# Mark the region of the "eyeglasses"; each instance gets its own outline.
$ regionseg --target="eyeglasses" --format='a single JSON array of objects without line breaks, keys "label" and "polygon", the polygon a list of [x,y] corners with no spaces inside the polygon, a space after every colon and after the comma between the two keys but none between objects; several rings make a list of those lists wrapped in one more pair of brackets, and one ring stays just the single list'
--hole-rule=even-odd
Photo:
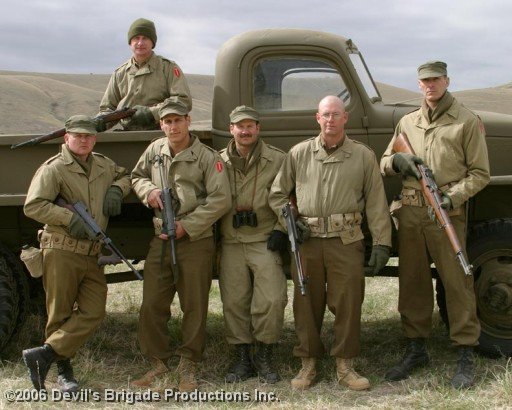
[{"label": "eyeglasses", "polygon": [[331,113],[324,113],[320,115],[323,119],[328,120],[332,117],[332,118],[336,120],[340,118],[342,115],[342,113],[338,112],[335,112]]}]

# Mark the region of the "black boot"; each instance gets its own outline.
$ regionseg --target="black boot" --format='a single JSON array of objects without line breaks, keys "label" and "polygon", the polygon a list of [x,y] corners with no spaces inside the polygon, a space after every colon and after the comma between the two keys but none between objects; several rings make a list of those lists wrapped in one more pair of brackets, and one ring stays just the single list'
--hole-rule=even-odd
[{"label": "black boot", "polygon": [[273,349],[276,344],[267,344],[259,342],[258,345],[258,349],[254,356],[253,361],[253,365],[257,372],[260,379],[264,382],[271,384],[275,383],[281,380],[280,376],[274,366],[273,355]]},{"label": "black boot", "polygon": [[427,365],[429,362],[429,357],[425,345],[425,339],[421,338],[411,339],[407,347],[402,361],[397,365],[389,370],[385,375],[385,379],[388,381],[399,381],[407,378],[414,369]]},{"label": "black boot", "polygon": [[22,354],[24,362],[28,368],[30,378],[36,390],[45,390],[45,380],[52,363],[55,359],[56,354],[50,345],[45,344],[42,346],[23,350]]},{"label": "black boot", "polygon": [[456,371],[451,381],[452,387],[456,389],[466,389],[474,385],[474,367],[473,346],[460,346],[458,363]]},{"label": "black boot", "polygon": [[251,360],[250,354],[251,344],[236,344],[235,347],[235,358],[227,373],[225,377],[225,382],[230,383],[244,381],[251,377],[255,376],[254,369]]},{"label": "black boot", "polygon": [[58,375],[58,383],[61,391],[65,393],[73,393],[78,391],[78,383],[74,376],[73,369],[69,359],[64,359],[66,360],[61,360],[57,361]]}]

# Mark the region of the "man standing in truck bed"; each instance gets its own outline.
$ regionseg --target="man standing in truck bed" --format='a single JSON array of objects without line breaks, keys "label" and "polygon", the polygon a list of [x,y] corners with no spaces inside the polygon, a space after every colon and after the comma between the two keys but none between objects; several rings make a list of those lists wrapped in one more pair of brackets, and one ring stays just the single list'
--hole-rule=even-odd
[{"label": "man standing in truck bed", "polygon": [[84,221],[69,209],[54,204],[58,195],[68,203],[83,202],[100,227],[105,230],[110,216],[118,215],[121,211],[122,198],[130,191],[130,180],[126,170],[103,155],[91,152],[97,139],[94,119],[81,115],[69,117],[65,124],[66,132],[60,153],[46,161],[37,171],[28,190],[24,211],[27,216],[46,225],[40,235],[40,246],[43,250],[43,283],[46,294],[46,306],[48,317],[45,334],[46,338],[44,346],[23,350],[23,356],[35,389],[44,389],[45,378],[53,361],[57,360],[58,382],[62,391],[70,393],[79,389],[69,360],[104,319],[107,285],[103,270],[98,264],[98,256],[101,246],[99,242],[90,237]]},{"label": "man standing in truck bed", "polygon": [[320,335],[326,304],[335,317],[333,329],[334,340],[329,353],[336,358],[337,376],[339,383],[353,390],[364,390],[370,387],[369,381],[354,370],[352,361],[360,352],[360,328],[361,310],[364,294],[364,238],[361,226],[364,211],[373,240],[371,260],[371,274],[375,274],[387,264],[391,242],[391,226],[382,179],[374,153],[366,146],[347,137],[344,130],[348,117],[343,102],[337,96],[328,96],[320,101],[316,118],[322,131],[318,136],[295,145],[288,153],[271,189],[269,201],[275,212],[280,216],[282,206],[287,203],[291,194],[295,191],[301,223],[310,227],[311,237],[300,246],[305,273],[308,278],[306,295],[302,296],[296,285],[293,302],[295,327],[300,344],[294,348],[294,355],[302,359],[302,368],[290,384],[297,389],[308,389],[316,379],[316,361],[324,355],[324,347]]},{"label": "man standing in truck bed", "polygon": [[[102,114],[126,107],[135,108],[137,112],[129,119],[121,121],[120,125],[126,130],[144,130],[159,129],[159,121],[158,111],[164,101],[170,97],[176,97],[184,103],[190,112],[192,105],[192,100],[190,90],[183,72],[175,62],[155,54],[153,50],[156,45],[157,37],[155,26],[153,22],[142,17],[133,22],[128,31],[128,40],[133,56],[113,73],[100,104],[100,114]],[[103,131],[105,127],[99,129]]]},{"label": "man standing in truck bed", "polygon": [[430,268],[431,260],[435,263],[445,289],[451,341],[459,348],[458,366],[451,382],[453,388],[468,388],[474,383],[473,346],[477,345],[481,327],[477,318],[472,276],[466,276],[458,263],[445,233],[429,216],[428,207],[419,182],[420,174],[416,165],[424,163],[433,171],[436,182],[443,194],[442,208],[447,209],[461,245],[465,249],[466,229],[466,201],[486,186],[490,179],[488,157],[483,126],[477,116],[457,102],[447,90],[449,83],[446,63],[439,61],[429,61],[418,68],[419,87],[424,96],[421,108],[403,117],[396,128],[395,136],[402,132],[406,134],[416,155],[393,152],[394,136],[381,160],[381,170],[384,175],[403,174],[403,184],[400,207],[394,214],[398,220],[399,260],[399,310],[408,344],[402,361],[386,373],[386,380],[395,381],[407,378],[413,369],[427,364],[430,360],[425,345],[425,338],[430,334],[433,305],[433,292]]}]

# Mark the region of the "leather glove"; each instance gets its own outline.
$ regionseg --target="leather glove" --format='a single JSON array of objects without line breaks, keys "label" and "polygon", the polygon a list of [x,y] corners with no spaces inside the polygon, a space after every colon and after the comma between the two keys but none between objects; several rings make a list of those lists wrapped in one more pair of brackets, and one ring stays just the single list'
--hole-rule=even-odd
[{"label": "leather glove", "polygon": [[124,128],[135,127],[140,127],[142,128],[147,127],[156,123],[155,119],[149,107],[138,105],[131,107],[137,111],[130,117],[126,119],[123,123]]},{"label": "leather glove", "polygon": [[446,211],[453,209],[453,205],[451,200],[449,196],[443,193],[442,194],[442,201],[440,205],[443,209],[448,210]]},{"label": "leather glove", "polygon": [[310,238],[311,234],[311,232],[310,228],[308,224],[299,219],[295,221],[297,229],[297,234],[298,236],[297,241],[301,244]]},{"label": "leather glove", "polygon": [[387,263],[389,259],[390,255],[390,249],[388,246],[380,245],[373,245],[371,255],[369,262],[369,266],[365,268],[365,275],[372,277],[379,273],[379,272]]},{"label": "leather glove", "polygon": [[121,208],[123,197],[122,190],[116,186],[112,186],[107,189],[104,199],[103,206],[103,214],[108,217],[113,216],[118,216],[121,212]]},{"label": "leather glove", "polygon": [[92,240],[96,239],[94,233],[85,223],[81,217],[77,214],[73,214],[71,221],[68,227],[68,231],[73,238],[80,239],[87,239]]},{"label": "leather glove", "polygon": [[411,154],[405,153],[395,153],[393,159],[393,167],[395,171],[400,172],[404,176],[412,176],[419,180],[422,176],[416,166],[416,164],[423,164],[423,160],[420,158]]},{"label": "leather glove", "polygon": [[107,124],[104,119],[100,118],[94,118],[94,121],[96,130],[98,133],[106,131],[107,127]]},{"label": "leather glove", "polygon": [[270,235],[267,242],[267,249],[273,251],[286,252],[288,248],[288,235],[278,230],[273,230]]}]

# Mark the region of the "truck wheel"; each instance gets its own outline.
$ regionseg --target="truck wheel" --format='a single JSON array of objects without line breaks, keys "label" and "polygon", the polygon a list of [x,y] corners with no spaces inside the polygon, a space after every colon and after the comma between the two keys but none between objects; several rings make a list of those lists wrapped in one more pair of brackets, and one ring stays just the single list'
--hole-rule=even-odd
[{"label": "truck wheel", "polygon": [[5,248],[0,246],[0,351],[4,351],[3,350],[13,335],[18,321],[19,311],[19,299],[18,285],[15,276],[15,271],[9,263],[9,258],[4,254]]},{"label": "truck wheel", "polygon": [[469,259],[473,265],[475,278],[475,291],[478,314],[482,328],[479,351],[484,354],[492,356],[512,356],[512,219],[495,219],[475,225],[469,233],[467,250]]}]

